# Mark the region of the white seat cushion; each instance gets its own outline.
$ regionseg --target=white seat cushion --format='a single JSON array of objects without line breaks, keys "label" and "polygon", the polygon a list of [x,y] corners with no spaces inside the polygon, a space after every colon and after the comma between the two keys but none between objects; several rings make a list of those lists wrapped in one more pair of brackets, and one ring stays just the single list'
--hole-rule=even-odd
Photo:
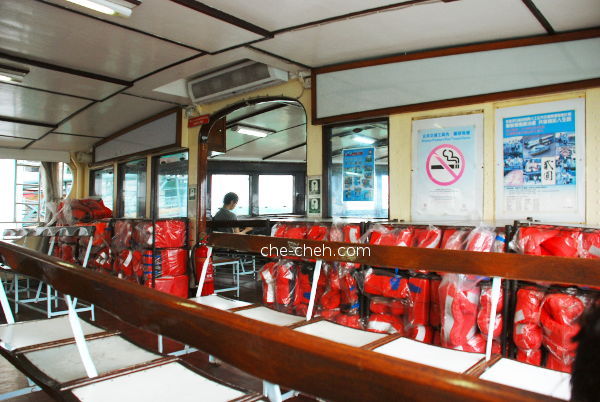
[{"label": "white seat cushion", "polygon": [[283,313],[262,306],[256,308],[243,310],[236,312],[235,313],[246,317],[271,324],[281,326],[286,326],[294,324],[304,320],[306,318]]},{"label": "white seat cushion", "polygon": [[[10,324],[0,325],[0,346],[10,351],[21,348],[40,344],[44,343],[73,338],[72,330],[67,316],[63,316],[58,318],[30,321],[26,321]],[[105,332],[105,330],[92,325],[80,319],[83,334],[87,335]]]},{"label": "white seat cushion", "polygon": [[209,295],[195,298],[191,298],[190,300],[200,304],[208,306],[222,310],[227,310],[235,308],[244,307],[251,305],[251,303],[231,299],[216,295]]},{"label": "white seat cushion", "polygon": [[502,358],[479,377],[486,380],[502,384],[521,389],[530,391],[565,400],[570,400],[571,394],[571,390],[570,383],[571,375],[569,374],[547,369],[535,366],[509,359]]},{"label": "white seat cushion", "polygon": [[[91,358],[99,374],[128,367],[157,359],[162,356],[147,351],[127,341],[119,336],[112,336],[93,340],[87,342]],[[24,353],[26,358],[48,376],[60,383],[88,377],[86,373],[75,343],[66,345]]]},{"label": "white seat cushion", "polygon": [[73,389],[73,394],[83,402],[101,402],[115,400],[134,402],[166,401],[193,402],[201,401],[206,402],[215,402],[228,401],[246,395],[240,391],[214,381],[190,370],[178,363],[174,362],[95,383]]},{"label": "white seat cushion", "polygon": [[459,373],[463,373],[483,358],[484,354],[466,352],[453,350],[427,344],[406,338],[400,338],[375,349],[375,352],[425,365]]},{"label": "white seat cushion", "polygon": [[388,336],[386,334],[382,334],[365,331],[347,327],[327,321],[320,321],[318,322],[302,326],[295,329],[296,331],[312,335],[330,340],[336,342],[356,347],[361,347]]}]

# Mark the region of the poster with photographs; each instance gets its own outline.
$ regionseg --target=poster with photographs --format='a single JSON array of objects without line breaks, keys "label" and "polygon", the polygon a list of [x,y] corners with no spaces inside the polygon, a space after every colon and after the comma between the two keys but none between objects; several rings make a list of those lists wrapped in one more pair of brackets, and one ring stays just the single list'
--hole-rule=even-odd
[{"label": "poster with photographs", "polygon": [[584,161],[585,145],[585,100],[581,98],[498,109],[496,116],[497,160],[496,185],[496,219],[523,219],[530,217],[537,219],[556,222],[583,222],[585,218],[585,165]]},{"label": "poster with photographs", "polygon": [[374,201],[374,196],[375,148],[372,147],[368,148],[343,149],[343,201]]},{"label": "poster with photographs", "polygon": [[307,176],[307,194],[308,196],[307,201],[308,207],[307,205],[308,216],[313,217],[321,217],[321,203],[322,199],[321,194],[321,176]]},{"label": "poster with photographs", "polygon": [[438,117],[414,120],[412,126],[413,145],[412,164],[412,186],[411,217],[413,221],[456,221],[480,221],[483,217],[483,113],[473,113],[462,115]]}]

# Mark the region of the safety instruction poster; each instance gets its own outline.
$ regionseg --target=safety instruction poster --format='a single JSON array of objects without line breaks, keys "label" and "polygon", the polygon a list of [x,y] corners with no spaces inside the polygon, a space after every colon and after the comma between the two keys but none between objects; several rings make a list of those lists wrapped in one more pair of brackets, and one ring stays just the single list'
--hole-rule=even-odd
[{"label": "safety instruction poster", "polygon": [[497,160],[496,183],[496,219],[523,219],[530,217],[537,219],[556,222],[583,222],[585,218],[585,178],[584,174],[585,102],[583,98],[527,105],[498,109],[496,115]]},{"label": "safety instruction poster", "polygon": [[477,221],[482,219],[483,198],[482,146],[483,128],[483,113],[413,120],[413,157],[411,217],[413,221],[453,221],[457,220]]},{"label": "safety instruction poster", "polygon": [[344,149],[343,152],[343,201],[374,201],[375,157],[375,147],[366,148]]}]

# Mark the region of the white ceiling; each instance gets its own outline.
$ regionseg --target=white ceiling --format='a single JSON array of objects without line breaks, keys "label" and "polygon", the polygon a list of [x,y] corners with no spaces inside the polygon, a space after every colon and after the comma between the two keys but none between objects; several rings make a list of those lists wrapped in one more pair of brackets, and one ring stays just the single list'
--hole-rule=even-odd
[{"label": "white ceiling", "polygon": [[[194,9],[170,0],[143,0],[141,5],[134,7],[131,19],[107,16],[63,0],[0,0],[0,64],[30,70],[21,84],[0,84],[0,147],[69,150],[86,150],[97,138],[104,137],[171,107],[190,104],[187,97],[156,91],[164,85],[180,86],[188,79],[243,59],[259,61],[293,73],[330,64],[436,48],[527,36],[549,34],[521,0],[460,0],[447,3],[436,0],[427,0],[407,6],[401,1],[379,0],[252,0],[199,0],[200,9]],[[600,0],[532,0],[554,31],[560,32],[600,26]],[[278,133],[271,148],[250,143],[232,151],[241,158],[244,152],[257,158],[265,157],[267,151],[301,144],[296,135]],[[301,146],[272,158],[272,160],[304,160],[305,150]],[[261,124],[275,124],[268,115],[258,119]],[[213,7],[217,13],[202,7]]]}]

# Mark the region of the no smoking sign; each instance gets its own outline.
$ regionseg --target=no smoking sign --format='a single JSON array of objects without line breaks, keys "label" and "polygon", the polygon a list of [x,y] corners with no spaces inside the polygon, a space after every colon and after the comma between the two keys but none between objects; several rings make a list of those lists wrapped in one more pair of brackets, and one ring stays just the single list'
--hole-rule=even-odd
[{"label": "no smoking sign", "polygon": [[448,186],[457,182],[462,176],[464,172],[465,162],[464,156],[460,149],[453,145],[447,144],[443,144],[432,149],[427,158],[426,165],[426,169],[429,179],[439,186]]}]

